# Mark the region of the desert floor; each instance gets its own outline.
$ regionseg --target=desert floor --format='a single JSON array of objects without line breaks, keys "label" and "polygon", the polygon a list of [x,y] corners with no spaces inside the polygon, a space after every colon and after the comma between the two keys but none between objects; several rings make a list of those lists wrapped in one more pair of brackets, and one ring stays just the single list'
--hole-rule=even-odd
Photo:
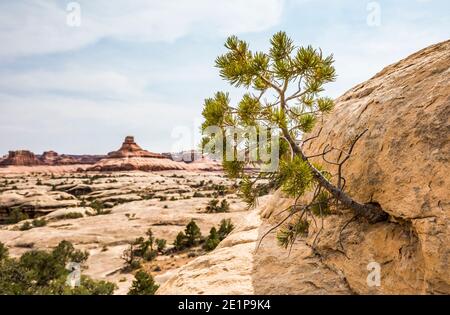
[{"label": "desert floor", "polygon": [[[121,257],[128,244],[139,237],[145,237],[145,232],[151,227],[155,237],[165,239],[170,249],[176,236],[192,218],[196,221],[204,236],[208,235],[210,228],[219,224],[222,219],[231,219],[232,223],[238,223],[248,210],[236,193],[236,186],[220,172],[195,172],[181,171],[104,173],[82,172],[73,172],[74,168],[62,167],[37,169],[25,168],[0,169],[0,211],[17,207],[28,210],[31,216],[46,217],[47,225],[22,231],[21,227],[25,221],[14,224],[0,225],[0,239],[9,249],[11,256],[18,256],[30,249],[50,249],[63,240],[71,241],[77,249],[89,251],[89,258],[83,273],[95,279],[103,279],[116,283],[118,287],[115,294],[126,294],[133,278],[133,272],[122,271],[126,263]],[[182,266],[199,255],[205,254],[200,246],[183,252],[160,255],[153,261],[144,263],[142,268],[151,273],[157,282],[162,284]],[[230,205],[229,211],[225,213],[205,213],[207,202],[213,199],[227,200]],[[97,214],[91,207],[97,203],[105,205],[105,214]],[[70,219],[74,212],[81,213],[83,217]]]}]

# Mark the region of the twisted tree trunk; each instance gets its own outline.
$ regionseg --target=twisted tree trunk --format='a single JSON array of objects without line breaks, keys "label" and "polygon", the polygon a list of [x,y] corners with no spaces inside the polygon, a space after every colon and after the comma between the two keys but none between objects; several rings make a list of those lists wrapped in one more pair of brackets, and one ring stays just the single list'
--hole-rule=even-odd
[{"label": "twisted tree trunk", "polygon": [[323,174],[313,166],[291,136],[286,128],[282,128],[283,134],[292,148],[294,154],[302,158],[302,159],[309,167],[312,172],[314,177],[322,187],[326,189],[329,193],[346,207],[354,211],[356,215],[366,218],[370,223],[374,223],[387,220],[388,215],[379,206],[370,203],[364,204],[357,202],[341,189],[333,184],[323,176]]}]

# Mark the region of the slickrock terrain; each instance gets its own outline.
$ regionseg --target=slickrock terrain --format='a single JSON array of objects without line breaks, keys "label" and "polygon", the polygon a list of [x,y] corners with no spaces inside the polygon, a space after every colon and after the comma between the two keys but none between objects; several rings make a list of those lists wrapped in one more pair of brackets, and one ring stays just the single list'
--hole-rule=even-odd
[{"label": "slickrock terrain", "polygon": [[[310,222],[309,238],[297,240],[290,253],[278,246],[272,231],[255,250],[263,234],[282,219],[279,212],[292,202],[277,192],[269,201],[260,199],[260,206],[247,216],[229,237],[224,240],[214,252],[196,259],[183,267],[159,289],[158,294],[198,293],[209,294],[221,293],[226,294],[285,294],[289,293],[308,294],[450,294],[449,242],[450,228],[449,190],[450,78],[450,40],[426,48],[397,63],[387,67],[371,79],[353,88],[338,99],[334,111],[306,137],[320,135],[307,145],[307,155],[321,153],[327,144],[347,150],[353,139],[367,128],[366,133],[357,143],[343,170],[347,192],[359,202],[377,202],[389,216],[388,221],[371,225],[359,218],[349,222],[354,215],[350,212],[334,213],[324,219],[323,227],[313,251],[314,236],[322,226],[320,218]],[[366,280],[369,274],[368,263],[377,262],[381,267],[381,286],[369,286]],[[317,161],[332,173],[337,170],[318,157]],[[327,155],[327,160],[333,161],[338,153]],[[339,235],[342,230],[342,247],[339,243]]]},{"label": "slickrock terrain", "polygon": [[[236,187],[220,173],[203,173],[183,171],[150,172],[131,172],[99,173],[65,173],[56,175],[47,173],[19,174],[3,174],[0,179],[0,204],[3,208],[3,213],[9,213],[14,209],[20,209],[31,218],[14,224],[0,226],[0,239],[6,245],[13,256],[18,256],[31,249],[51,249],[62,240],[70,241],[79,249],[87,250],[90,255],[83,273],[97,279],[106,279],[116,283],[119,287],[117,294],[126,294],[134,274],[123,270],[125,262],[121,257],[128,244],[139,237],[145,236],[146,229],[151,228],[157,238],[165,239],[169,249],[179,232],[184,230],[186,224],[193,218],[198,225],[203,235],[207,236],[212,226],[217,227],[222,219],[231,219],[232,224],[239,222],[247,213],[246,205],[236,196]],[[180,267],[204,252],[200,248],[158,256],[155,261],[144,263],[143,268],[152,274],[157,282],[162,283],[170,277]],[[216,198],[220,200],[226,199],[229,204],[229,211],[221,213],[206,213],[206,207],[209,201]],[[23,230],[24,224],[36,217],[47,220],[46,226]]]}]

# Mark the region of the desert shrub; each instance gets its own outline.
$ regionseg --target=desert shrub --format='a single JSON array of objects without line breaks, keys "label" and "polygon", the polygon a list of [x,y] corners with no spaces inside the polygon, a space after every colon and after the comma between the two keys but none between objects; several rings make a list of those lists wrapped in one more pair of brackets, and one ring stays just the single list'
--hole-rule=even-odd
[{"label": "desert shrub", "polygon": [[53,256],[62,261],[69,262],[83,263],[87,260],[89,256],[88,252],[75,249],[72,243],[68,241],[64,240],[58,244],[58,245],[52,252]]},{"label": "desert shrub", "polygon": [[208,213],[219,213],[228,212],[229,210],[229,204],[224,198],[219,205],[219,200],[217,199],[213,199],[208,202],[206,209],[207,214]]},{"label": "desert shrub", "polygon": [[[127,268],[132,270],[140,267],[140,259],[145,259],[143,260],[149,261],[153,260],[157,257],[158,253],[158,242],[159,240],[155,238],[151,229],[148,229],[146,233],[148,239],[144,239],[144,237],[140,237],[133,241],[127,249],[123,252],[122,259],[127,263]],[[135,262],[138,261],[139,265]]]},{"label": "desert shrub", "polygon": [[220,224],[218,231],[220,241],[221,240],[222,240],[231,233],[231,232],[234,228],[234,225],[232,224],[230,219],[223,219]]},{"label": "desert shrub", "polygon": [[203,247],[206,251],[210,251],[214,250],[221,241],[232,231],[234,227],[230,219],[223,219],[220,224],[218,230],[214,227],[212,227],[208,236],[205,240]]},{"label": "desert shrub", "polygon": [[130,244],[128,248],[124,250],[121,257],[125,262],[126,266],[124,268],[125,271],[131,271],[137,269],[141,267],[141,263],[139,258],[135,254],[135,247],[134,242]]},{"label": "desert shrub", "polygon": [[0,244],[0,261],[1,261],[7,258],[8,256],[8,249],[1,241]]},{"label": "desert shrub", "polygon": [[28,215],[18,208],[13,208],[9,214],[5,221],[8,224],[14,224],[24,220],[28,219]]},{"label": "desert shrub", "polygon": [[208,236],[206,239],[204,244],[203,247],[206,251],[211,251],[215,249],[220,242],[219,235],[215,227],[212,227]]},{"label": "desert shrub", "polygon": [[183,232],[179,232],[174,242],[174,246],[176,250],[180,250],[188,248],[199,245],[202,241],[202,237],[200,229],[197,225],[194,220],[192,220],[186,225],[184,233]]},{"label": "desert shrub", "polygon": [[27,221],[23,223],[19,228],[20,231],[24,231],[29,230],[33,228],[32,224],[28,221]]},{"label": "desert shrub", "polygon": [[194,191],[193,197],[196,198],[200,198],[205,197],[205,195],[201,193],[196,191],[195,193]]},{"label": "desert shrub", "polygon": [[185,233],[188,247],[194,246],[199,244],[202,238],[201,232],[200,229],[197,225],[194,220],[191,220],[187,225],[185,229]]},{"label": "desert shrub", "polygon": [[214,195],[215,197],[224,196],[226,195],[227,190],[225,186],[220,184],[214,184],[213,187],[214,191],[215,189]]},{"label": "desert shrub", "polygon": [[103,202],[96,200],[92,202],[91,202],[89,206],[90,207],[95,211],[94,213],[90,212],[87,212],[85,213],[91,216],[98,215],[106,215],[111,213],[111,210],[105,210],[105,206]]},{"label": "desert shrub", "polygon": [[158,253],[159,252],[163,252],[166,246],[167,242],[165,239],[157,239],[155,240],[156,244]]},{"label": "desert shrub", "polygon": [[80,286],[72,288],[66,284],[66,280],[70,271],[65,269],[67,262],[84,262],[87,258],[87,253],[76,250],[70,242],[62,241],[53,251],[49,252],[38,250],[32,250],[25,253],[19,259],[7,258],[6,254],[0,263],[0,291],[3,294],[61,294],[112,294],[115,288],[114,284],[102,281],[95,281],[85,276],[81,276]]},{"label": "desert shrub", "polygon": [[43,218],[41,219],[34,219],[32,222],[33,227],[42,227],[46,225],[47,223],[47,221]]},{"label": "desert shrub", "polygon": [[184,233],[183,232],[179,232],[176,237],[174,243],[173,243],[175,250],[182,250],[186,248],[186,237]]},{"label": "desert shrub", "polygon": [[78,212],[69,212],[67,213],[56,216],[58,217],[55,218],[61,220],[66,219],[75,219],[84,217],[82,213]]},{"label": "desert shrub", "polygon": [[71,295],[112,295],[117,287],[114,283],[108,282],[103,280],[99,281],[94,280],[86,276],[82,275],[80,281],[80,285],[73,288],[69,291]]},{"label": "desert shrub", "polygon": [[143,271],[138,271],[136,274],[131,287],[128,293],[128,295],[154,295],[157,290],[159,287],[154,281],[153,277],[145,272]]}]

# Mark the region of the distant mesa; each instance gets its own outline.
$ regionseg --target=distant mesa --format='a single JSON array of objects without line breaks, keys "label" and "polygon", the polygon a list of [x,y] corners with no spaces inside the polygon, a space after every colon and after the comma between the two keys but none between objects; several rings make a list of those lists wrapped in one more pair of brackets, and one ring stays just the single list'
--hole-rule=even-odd
[{"label": "distant mesa", "polygon": [[134,136],[127,136],[121,146],[119,150],[110,152],[106,155],[73,155],[59,154],[54,151],[46,151],[41,155],[36,155],[32,152],[26,150],[10,151],[8,155],[0,159],[0,166],[46,166],[87,164],[91,166],[85,169],[88,171],[132,171],[136,170],[145,171],[154,171],[171,170],[214,171],[221,170],[221,164],[205,157],[200,152],[193,150],[176,153],[165,153],[161,154],[148,151],[141,148],[135,141]]},{"label": "distant mesa", "polygon": [[60,155],[54,151],[47,151],[40,155],[36,155],[32,152],[27,150],[17,150],[15,151],[9,151],[8,155],[0,160],[0,166],[46,166],[65,165],[88,164],[94,164],[105,156],[99,155]]},{"label": "distant mesa", "polygon": [[198,157],[195,151],[187,151],[175,154],[177,158],[174,160],[174,154],[167,153],[161,154],[151,152],[143,149],[137,144],[132,136],[127,136],[119,150],[111,152],[103,159],[94,164],[94,165],[86,170],[91,171],[105,171],[109,172],[114,171],[153,171],[176,170],[207,171],[214,171],[221,170],[221,164],[200,158],[197,163],[189,163],[191,158]]},{"label": "distant mesa", "polygon": [[115,151],[108,153],[107,158],[122,158],[135,157],[156,158],[167,158],[160,154],[151,152],[143,149],[138,145],[136,143],[133,136],[127,136],[124,141],[121,147],[118,151]]},{"label": "distant mesa", "polygon": [[9,165],[24,166],[32,166],[43,165],[44,163],[35,156],[35,154],[30,151],[26,150],[19,150],[17,151],[9,151],[8,156],[0,162],[0,165],[5,166]]}]

